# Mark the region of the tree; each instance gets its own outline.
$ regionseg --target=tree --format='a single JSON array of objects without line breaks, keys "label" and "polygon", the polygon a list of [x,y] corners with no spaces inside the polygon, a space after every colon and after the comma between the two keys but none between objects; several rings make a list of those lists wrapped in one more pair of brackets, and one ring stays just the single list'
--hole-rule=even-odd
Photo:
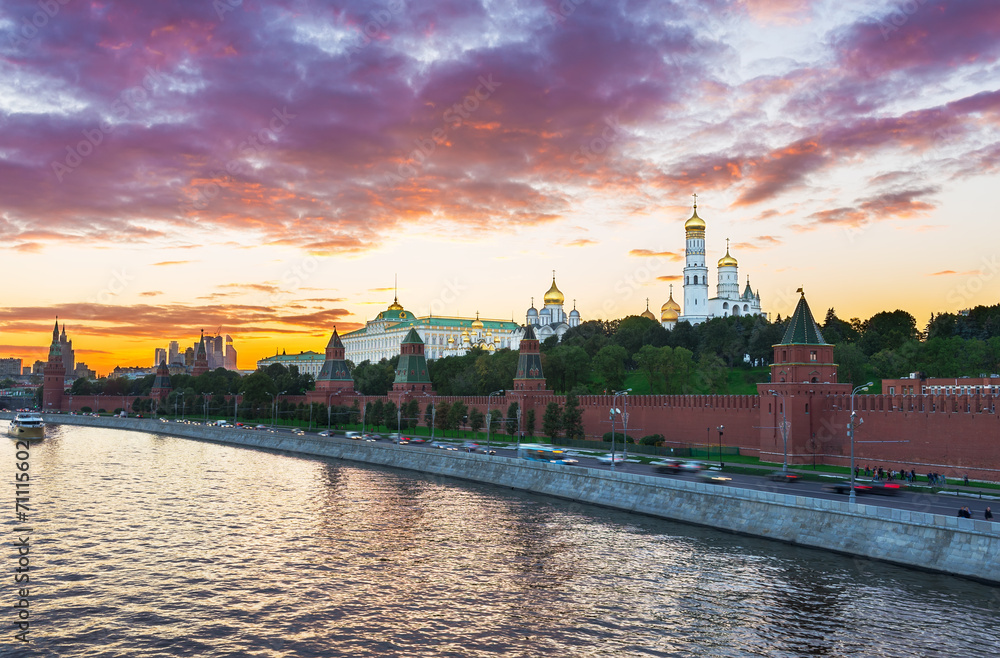
[{"label": "tree", "polygon": [[634,358],[637,368],[643,375],[646,379],[650,393],[661,393],[664,387],[662,383],[663,377],[663,365],[664,357],[668,355],[671,350],[669,347],[658,348],[651,345],[643,345],[636,354]]},{"label": "tree", "polygon": [[[562,428],[562,411],[558,403],[554,402],[550,402],[547,406],[543,418],[543,433],[553,441],[557,438]],[[613,346],[621,349],[619,346]]]},{"label": "tree", "polygon": [[384,410],[385,403],[382,400],[378,399],[373,403],[367,404],[365,410],[368,417],[368,423],[377,428],[383,426]]},{"label": "tree", "polygon": [[465,420],[468,414],[468,406],[463,402],[459,400],[452,403],[448,412],[448,427],[453,430],[456,430],[465,424]]},{"label": "tree", "polygon": [[505,428],[508,435],[512,436],[516,436],[518,431],[518,416],[519,406],[518,402],[515,401],[510,403],[507,410]]},{"label": "tree", "polygon": [[583,412],[579,405],[578,397],[571,393],[566,396],[565,404],[562,416],[562,425],[567,439],[578,440],[586,439],[582,419]]},{"label": "tree", "polygon": [[436,412],[434,407],[435,403],[431,402],[427,404],[424,415],[424,425],[429,428],[431,427],[434,422],[436,418]]},{"label": "tree", "polygon": [[622,387],[625,377],[625,361],[628,356],[625,349],[619,345],[607,345],[599,351],[592,361],[593,368],[602,379],[607,390],[617,390]]},{"label": "tree", "polygon": [[408,429],[416,428],[419,422],[420,411],[419,408],[419,401],[414,398],[406,403],[403,414],[405,419],[405,424]]},{"label": "tree", "polygon": [[529,408],[524,415],[524,431],[527,436],[533,438],[535,429],[536,417],[536,413],[534,408]]},{"label": "tree", "polygon": [[485,417],[482,411],[475,407],[474,407],[468,412],[470,428],[475,436],[484,427]]},{"label": "tree", "polygon": [[438,429],[447,430],[450,426],[450,421],[449,417],[451,408],[450,402],[445,401],[437,403],[437,409],[435,415],[435,424]]},{"label": "tree", "polygon": [[392,400],[388,400],[383,404],[382,419],[384,425],[389,428],[393,428],[400,429],[400,422],[398,416],[397,405]]},{"label": "tree", "polygon": [[847,383],[857,386],[867,382],[870,378],[868,372],[867,359],[855,343],[841,343],[834,346],[834,360],[838,365],[838,382]]}]

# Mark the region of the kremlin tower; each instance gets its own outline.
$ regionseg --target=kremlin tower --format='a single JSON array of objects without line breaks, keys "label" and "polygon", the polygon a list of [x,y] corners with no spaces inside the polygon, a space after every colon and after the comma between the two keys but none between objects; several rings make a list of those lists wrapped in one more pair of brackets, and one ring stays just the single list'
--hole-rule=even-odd
[{"label": "kremlin tower", "polygon": [[58,319],[52,333],[52,339],[47,363],[44,370],[43,381],[43,388],[42,411],[60,411],[65,390],[65,378],[66,370],[61,348]]},{"label": "kremlin tower", "polygon": [[325,354],[326,359],[319,374],[316,378],[316,390],[331,393],[354,393],[354,382],[345,359],[345,348],[335,327],[333,333],[326,347]]}]

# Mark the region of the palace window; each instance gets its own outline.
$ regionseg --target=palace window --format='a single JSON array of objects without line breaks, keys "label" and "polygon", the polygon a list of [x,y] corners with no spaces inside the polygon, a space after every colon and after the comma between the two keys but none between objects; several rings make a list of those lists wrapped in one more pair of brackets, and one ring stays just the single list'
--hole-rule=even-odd
[{"label": "palace window", "polygon": [[817,361],[817,353],[814,349],[813,351],[810,351],[810,361]]}]

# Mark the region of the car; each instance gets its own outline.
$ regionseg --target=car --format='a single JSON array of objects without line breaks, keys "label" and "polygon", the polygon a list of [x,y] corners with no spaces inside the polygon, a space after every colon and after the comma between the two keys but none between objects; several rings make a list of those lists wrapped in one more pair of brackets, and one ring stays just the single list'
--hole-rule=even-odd
[{"label": "car", "polygon": [[391,433],[387,436],[389,436],[389,440],[393,441],[397,441],[401,438],[401,434],[397,433]]},{"label": "car", "polygon": [[598,456],[597,459],[600,463],[613,464],[621,463],[624,461],[624,457],[619,453],[613,455],[610,453],[606,453],[608,454]]},{"label": "car", "polygon": [[649,462],[655,472],[662,473],[669,473],[674,474],[680,472],[683,462],[680,460],[665,460],[661,461]]},{"label": "car", "polygon": [[[837,482],[828,484],[823,486],[824,490],[842,494],[849,494],[851,490],[851,484],[850,480]],[[872,483],[868,482],[862,482],[856,480],[854,486],[856,495],[866,494],[872,492]]]},{"label": "car", "polygon": [[370,439],[374,441],[378,441],[383,440],[383,436],[377,433],[372,433],[368,435]]},{"label": "car", "polygon": [[768,479],[778,482],[783,482],[792,483],[796,482],[800,479],[798,475],[787,471],[774,471],[767,475]]},{"label": "car", "polygon": [[327,437],[331,436],[331,432],[328,430],[323,430],[318,433],[319,436],[323,437]]},{"label": "car", "polygon": [[350,431],[345,433],[345,438],[355,440],[361,440],[362,438],[361,433],[354,431]]},{"label": "car", "polygon": [[906,486],[896,481],[887,482],[881,481],[871,482],[871,493],[882,495],[898,495]]},{"label": "car", "polygon": [[733,479],[711,471],[701,471],[698,475],[699,479],[707,483],[714,484],[724,484],[729,482]]},{"label": "car", "polygon": [[292,433],[296,435],[300,435],[300,436],[305,434],[305,431],[300,429],[294,429],[293,428]]},{"label": "car", "polygon": [[404,437],[402,438],[410,443],[417,444],[429,443],[427,438],[421,437]]},{"label": "car", "polygon": [[267,426],[262,424],[259,424],[255,426],[255,429],[259,430],[263,430],[267,429]]}]

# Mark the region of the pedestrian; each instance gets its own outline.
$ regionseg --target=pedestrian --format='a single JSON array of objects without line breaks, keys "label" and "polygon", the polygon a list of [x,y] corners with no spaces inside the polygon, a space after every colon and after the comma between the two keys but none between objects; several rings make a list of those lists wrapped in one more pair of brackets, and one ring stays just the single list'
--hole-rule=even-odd
[{"label": "pedestrian", "polygon": [[987,507],[984,513],[984,517],[986,521],[991,521],[993,520],[993,516],[990,507]]},{"label": "pedestrian", "polygon": [[969,484],[969,479],[967,474],[965,474],[963,480],[965,486],[968,486]]}]

